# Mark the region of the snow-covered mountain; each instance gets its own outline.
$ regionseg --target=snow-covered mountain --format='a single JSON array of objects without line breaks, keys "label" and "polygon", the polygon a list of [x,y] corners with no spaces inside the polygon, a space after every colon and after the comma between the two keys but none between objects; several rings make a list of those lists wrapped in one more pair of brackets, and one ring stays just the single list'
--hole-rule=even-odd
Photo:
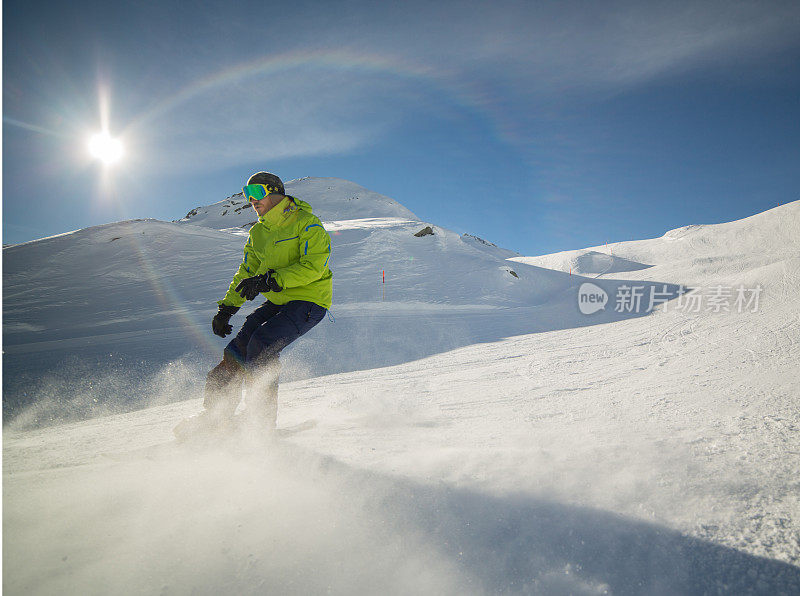
[{"label": "snow-covered mountain", "polygon": [[[334,314],[286,352],[280,395],[279,427],[311,420],[317,425],[265,451],[234,444],[198,451],[134,451],[168,440],[175,422],[199,409],[202,377],[225,343],[209,330],[209,320],[239,261],[249,214],[224,201],[179,222],[137,221],[110,224],[4,249],[4,413],[11,421],[4,431],[4,589],[17,593],[416,593],[421,594],[560,593],[787,593],[800,592],[800,508],[796,476],[800,466],[800,352],[797,298],[800,287],[800,201],[727,225],[686,227],[662,237],[537,257],[520,257],[488,243],[421,220],[394,202],[337,179],[306,179],[289,184],[287,191],[311,203],[333,237]],[[30,429],[71,416],[93,416],[90,420]],[[99,418],[103,412],[136,408],[131,412]],[[430,225],[434,235],[413,236]]]},{"label": "snow-covered mountain", "polygon": [[[192,370],[191,378],[203,379],[199,372],[217,360],[225,343],[211,333],[209,322],[238,265],[254,212],[242,210],[242,198],[234,198],[194,210],[195,214],[176,222],[137,220],[97,226],[4,249],[4,421],[27,409],[27,418],[43,422],[100,412],[119,411],[145,405],[153,394],[151,386],[168,369]],[[334,300],[331,318],[314,330],[314,341],[300,342],[286,353],[285,380],[295,380],[312,376],[398,364],[465,345],[530,331],[613,320],[630,315],[604,311],[590,320],[579,315],[571,292],[580,279],[557,271],[506,261],[516,254],[470,235],[460,235],[419,218],[393,200],[346,181],[328,178],[307,178],[287,183],[287,191],[311,203],[331,235]],[[526,313],[497,320],[496,311],[510,308],[559,309],[558,316]],[[200,388],[187,386],[177,397],[188,398]],[[232,322],[240,321],[257,303],[250,303]],[[416,236],[427,227],[433,234]]]}]

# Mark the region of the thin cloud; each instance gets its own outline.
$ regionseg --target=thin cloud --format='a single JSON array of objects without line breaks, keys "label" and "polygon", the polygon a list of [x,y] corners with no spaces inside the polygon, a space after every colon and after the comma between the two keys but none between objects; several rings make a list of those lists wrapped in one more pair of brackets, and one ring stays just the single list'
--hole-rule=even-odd
[{"label": "thin cloud", "polygon": [[[562,2],[543,8],[537,4],[513,5],[507,8],[501,5],[457,17],[438,40],[448,61],[463,72],[489,76],[509,83],[509,89],[540,94],[611,85],[635,85],[661,76],[713,64],[717,66],[734,65],[743,57],[757,57],[798,44],[796,33],[800,24],[800,4],[793,2],[725,2],[607,3]],[[432,43],[414,43],[419,61],[432,52]]]}]

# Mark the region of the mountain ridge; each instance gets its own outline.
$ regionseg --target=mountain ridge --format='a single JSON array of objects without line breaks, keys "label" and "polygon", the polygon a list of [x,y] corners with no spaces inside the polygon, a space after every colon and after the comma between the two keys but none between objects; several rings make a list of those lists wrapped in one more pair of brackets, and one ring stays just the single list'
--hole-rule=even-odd
[{"label": "mountain ridge", "polygon": [[[395,217],[401,219],[420,220],[415,214],[393,199],[350,181],[333,177],[305,177],[285,182],[286,194],[310,202],[314,214],[323,221],[371,218],[378,217]],[[208,205],[196,207],[176,222],[223,229],[241,227],[248,227],[258,221],[240,191],[221,201]]]}]

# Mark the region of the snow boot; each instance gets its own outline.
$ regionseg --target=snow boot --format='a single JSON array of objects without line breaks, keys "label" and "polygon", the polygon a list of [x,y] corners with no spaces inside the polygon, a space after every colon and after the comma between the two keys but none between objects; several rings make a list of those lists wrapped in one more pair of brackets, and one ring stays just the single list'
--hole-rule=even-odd
[{"label": "snow boot", "polygon": [[223,360],[207,374],[204,396],[204,411],[181,421],[172,431],[179,441],[188,441],[216,435],[223,436],[231,433],[235,427],[232,422],[234,413],[241,398],[242,382],[245,376],[243,367],[226,351]]},{"label": "snow boot", "polygon": [[272,438],[275,432],[277,419],[279,376],[280,367],[277,359],[273,358],[257,368],[256,373],[248,377],[245,384],[245,410],[241,413],[242,425],[242,430],[257,439],[261,438],[268,439]]},{"label": "snow boot", "polygon": [[207,374],[203,405],[206,410],[216,410],[231,418],[241,399],[242,382],[245,377],[245,368],[226,350],[222,361]]}]

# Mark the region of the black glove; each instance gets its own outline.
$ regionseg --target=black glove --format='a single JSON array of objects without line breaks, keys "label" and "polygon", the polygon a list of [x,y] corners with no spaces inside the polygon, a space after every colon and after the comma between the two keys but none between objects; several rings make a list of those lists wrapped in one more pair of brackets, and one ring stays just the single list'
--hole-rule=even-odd
[{"label": "black glove", "polygon": [[223,338],[232,333],[232,327],[229,323],[230,318],[240,309],[237,307],[221,304],[219,306],[219,310],[212,320],[212,329],[215,335],[217,335]]},{"label": "black glove", "polygon": [[238,293],[247,300],[253,300],[259,293],[271,291],[279,293],[282,289],[273,276],[274,271],[270,270],[265,274],[259,275],[242,280],[235,288]]}]

